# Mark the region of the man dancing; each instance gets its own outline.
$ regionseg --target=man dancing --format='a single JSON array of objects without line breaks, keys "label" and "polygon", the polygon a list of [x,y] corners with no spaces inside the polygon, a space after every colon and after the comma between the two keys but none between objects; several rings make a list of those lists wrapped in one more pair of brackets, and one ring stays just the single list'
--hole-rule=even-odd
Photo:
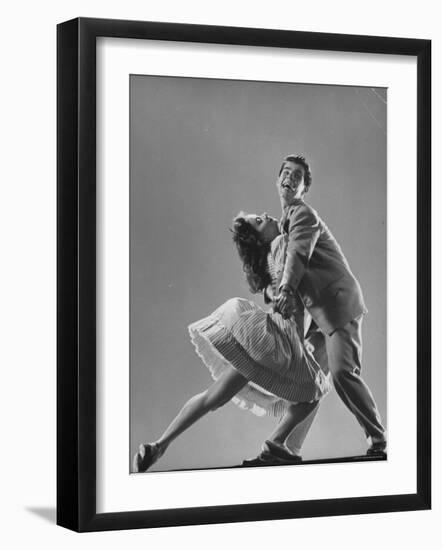
[{"label": "man dancing", "polygon": [[[315,346],[319,353],[318,344],[324,346],[329,367],[337,393],[361,426],[369,442],[368,455],[386,456],[386,438],[377,407],[371,392],[361,376],[362,335],[361,330],[363,316],[366,310],[361,289],[336,239],[314,209],[304,202],[304,197],[312,184],[311,169],[302,155],[289,155],[283,161],[276,181],[282,209],[281,230],[286,242],[285,257],[274,308],[285,318],[291,317],[295,310],[297,294],[301,297],[303,304],[313,320],[313,327],[306,336],[307,340],[314,332]],[[295,451],[300,448],[313,418],[314,414],[305,423],[294,431],[288,446]],[[259,458],[265,461],[268,453],[265,447]]]}]

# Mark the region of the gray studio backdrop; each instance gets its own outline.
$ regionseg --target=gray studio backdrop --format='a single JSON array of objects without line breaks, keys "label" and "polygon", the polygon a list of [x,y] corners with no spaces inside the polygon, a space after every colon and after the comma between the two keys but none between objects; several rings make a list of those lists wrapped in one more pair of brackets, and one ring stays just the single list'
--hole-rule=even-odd
[{"label": "gray studio backdrop", "polygon": [[[212,382],[208,371],[194,352],[186,325],[208,314],[232,296],[251,298],[228,228],[232,218],[240,209],[279,216],[280,208],[275,183],[282,156],[294,152],[304,152],[312,166],[313,184],[307,198],[336,236],[356,276],[360,281],[369,311],[363,324],[364,350],[363,375],[375,395],[381,415],[386,424],[387,367],[386,360],[386,89],[131,75],[130,80],[130,285],[130,459],[140,443],[156,439],[188,398],[206,388]],[[165,456],[153,467],[152,471],[234,465],[259,453],[260,446],[275,424],[276,418],[257,417],[231,403],[204,418],[172,444]],[[305,459],[339,457],[365,453],[366,443],[361,430],[334,391],[325,398],[303,448]]]}]

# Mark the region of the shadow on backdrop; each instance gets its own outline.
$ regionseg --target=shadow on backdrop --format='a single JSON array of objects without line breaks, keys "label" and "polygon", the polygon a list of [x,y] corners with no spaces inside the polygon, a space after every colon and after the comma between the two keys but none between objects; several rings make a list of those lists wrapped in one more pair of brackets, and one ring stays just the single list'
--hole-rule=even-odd
[{"label": "shadow on backdrop", "polygon": [[31,513],[53,524],[57,523],[56,522],[56,508],[54,507],[26,507],[26,510]]}]

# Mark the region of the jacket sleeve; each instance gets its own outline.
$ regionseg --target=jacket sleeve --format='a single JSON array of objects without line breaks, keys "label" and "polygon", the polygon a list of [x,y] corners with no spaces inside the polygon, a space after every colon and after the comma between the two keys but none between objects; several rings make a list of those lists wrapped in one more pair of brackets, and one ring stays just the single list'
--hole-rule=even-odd
[{"label": "jacket sleeve", "polygon": [[289,285],[292,290],[296,290],[305,272],[321,231],[319,219],[315,211],[305,204],[301,204],[291,208],[287,216],[288,228],[286,255],[284,265],[283,275],[280,284],[280,288],[284,285]]}]

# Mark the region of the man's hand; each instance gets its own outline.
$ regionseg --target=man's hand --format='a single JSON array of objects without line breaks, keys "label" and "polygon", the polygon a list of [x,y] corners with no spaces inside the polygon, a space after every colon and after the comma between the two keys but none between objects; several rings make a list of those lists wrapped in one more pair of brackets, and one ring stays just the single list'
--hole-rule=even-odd
[{"label": "man's hand", "polygon": [[296,302],[295,297],[292,291],[286,285],[281,288],[280,294],[274,298],[274,311],[280,313],[284,319],[289,319],[295,311]]}]

